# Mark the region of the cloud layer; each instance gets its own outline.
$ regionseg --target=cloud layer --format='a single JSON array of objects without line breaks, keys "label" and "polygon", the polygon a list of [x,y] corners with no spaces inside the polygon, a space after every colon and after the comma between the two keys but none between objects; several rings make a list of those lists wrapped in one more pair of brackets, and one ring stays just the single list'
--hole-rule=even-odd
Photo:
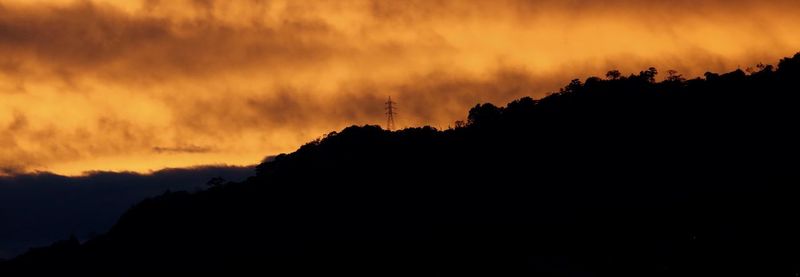
[{"label": "cloud layer", "polygon": [[537,1],[515,0],[483,1],[383,1],[356,0],[334,1],[193,0],[89,1],[15,1],[0,3],[0,174],[44,169],[70,175],[94,169],[147,171],[160,168],[215,163],[252,164],[269,154],[288,151],[321,134],[353,124],[379,124],[383,122],[383,102],[390,94],[399,104],[398,126],[427,125],[442,127],[463,118],[468,108],[479,102],[504,102],[523,96],[540,97],[573,79],[598,75],[615,68],[630,74],[650,66],[681,71],[686,77],[771,62],[800,50],[800,38],[794,34],[800,27],[798,1],[663,1],[655,4],[641,1]]}]

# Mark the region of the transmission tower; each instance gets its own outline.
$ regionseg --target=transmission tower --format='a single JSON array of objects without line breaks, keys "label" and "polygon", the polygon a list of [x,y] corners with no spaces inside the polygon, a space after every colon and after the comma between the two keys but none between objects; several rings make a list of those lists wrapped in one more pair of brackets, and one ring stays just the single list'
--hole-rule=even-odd
[{"label": "transmission tower", "polygon": [[386,112],[385,113],[387,117],[387,122],[386,129],[390,131],[394,130],[395,127],[394,116],[398,114],[395,112],[396,108],[396,102],[392,102],[391,96],[389,96],[388,100],[385,104],[385,108]]}]

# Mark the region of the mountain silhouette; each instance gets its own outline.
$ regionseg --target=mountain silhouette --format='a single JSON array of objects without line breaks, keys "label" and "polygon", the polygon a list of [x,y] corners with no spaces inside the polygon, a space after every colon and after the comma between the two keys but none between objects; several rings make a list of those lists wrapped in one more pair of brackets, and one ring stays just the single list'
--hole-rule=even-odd
[{"label": "mountain silhouette", "polygon": [[702,78],[686,80],[672,70],[664,81],[656,82],[658,71],[654,67],[628,77],[612,70],[605,79],[574,80],[558,92],[541,99],[522,98],[502,107],[483,103],[471,109],[465,125],[445,130],[423,127],[390,132],[377,126],[352,126],[257,165],[255,175],[242,182],[210,181],[211,188],[198,192],[170,192],[138,203],[123,215],[109,232],[82,243],[74,238],[37,249],[0,264],[1,276],[54,274],[71,275],[134,276],[172,273],[201,274],[300,276],[331,274],[386,276],[795,276],[800,272],[800,227],[797,214],[800,95],[800,53],[773,66],[722,74],[708,73]]},{"label": "mountain silhouette", "polygon": [[65,176],[44,172],[38,172],[4,177],[0,176],[0,233],[0,259],[17,256],[33,246],[43,246],[72,235],[79,240],[85,240],[97,234],[106,232],[128,208],[146,198],[159,195],[168,190],[176,191],[180,190],[191,191],[208,188],[205,184],[209,178],[217,177],[239,181],[243,180],[252,175],[255,165],[245,167],[223,166],[203,166],[187,168],[164,169],[144,174],[128,172],[90,172],[81,176]]}]

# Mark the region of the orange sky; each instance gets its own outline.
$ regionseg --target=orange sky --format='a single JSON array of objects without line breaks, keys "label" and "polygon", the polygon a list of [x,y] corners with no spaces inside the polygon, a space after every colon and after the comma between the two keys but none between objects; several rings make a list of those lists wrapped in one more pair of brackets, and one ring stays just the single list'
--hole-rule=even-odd
[{"label": "orange sky", "polygon": [[127,170],[140,171],[205,164],[254,164],[269,155],[290,151],[321,134],[354,124],[380,124],[384,120],[382,103],[389,94],[399,103],[398,126],[430,125],[442,128],[464,117],[469,107],[488,101],[500,104],[522,96],[540,97],[566,84],[571,79],[598,75],[615,68],[629,74],[654,65],[663,71],[674,68],[688,76],[698,76],[707,71],[728,71],[762,62],[773,63],[800,50],[800,1],[716,1],[684,0],[649,3],[621,0],[606,1],[506,0],[488,1],[438,0],[370,1],[162,0],[103,1],[7,0],[0,3],[0,174],[44,170],[73,176],[89,170]]}]

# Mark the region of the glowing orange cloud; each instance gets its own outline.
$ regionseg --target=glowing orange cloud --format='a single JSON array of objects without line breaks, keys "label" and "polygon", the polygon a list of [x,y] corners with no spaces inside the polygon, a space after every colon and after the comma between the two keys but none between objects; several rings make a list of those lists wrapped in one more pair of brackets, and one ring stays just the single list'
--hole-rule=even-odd
[{"label": "glowing orange cloud", "polygon": [[707,71],[722,71],[775,61],[799,50],[800,4],[796,1],[665,1],[656,4],[639,1],[437,1],[310,1],[157,1],[17,1],[0,3],[0,172],[46,170],[75,175],[87,170],[129,170],[140,171],[201,164],[254,164],[267,155],[288,151],[324,133],[353,124],[382,124],[383,102],[389,94],[400,104],[398,126],[427,125],[442,127],[463,118],[468,108],[479,102],[505,102],[525,95],[540,97],[573,79],[602,74],[612,68],[629,74],[651,66],[678,70],[686,76],[698,76]]}]

